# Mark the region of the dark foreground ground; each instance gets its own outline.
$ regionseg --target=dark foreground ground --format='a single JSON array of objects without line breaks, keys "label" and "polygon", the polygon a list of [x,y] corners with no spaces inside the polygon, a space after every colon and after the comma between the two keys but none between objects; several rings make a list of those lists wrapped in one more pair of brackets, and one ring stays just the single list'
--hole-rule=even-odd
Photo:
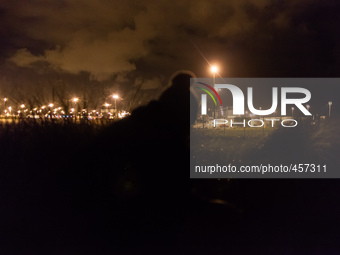
[{"label": "dark foreground ground", "polygon": [[[201,180],[189,178],[189,142],[190,126],[189,113],[183,110],[189,107],[189,76],[181,74],[172,79],[172,86],[161,95],[160,99],[134,111],[132,115],[112,125],[100,126],[90,123],[21,122],[17,124],[0,126],[0,254],[202,254],[339,254],[338,241],[340,236],[339,225],[340,208],[339,204],[340,184],[339,179],[241,179]],[[299,160],[323,160],[336,169],[339,164],[339,121],[333,120],[333,125],[319,125],[315,128],[279,130],[262,142],[260,148],[237,154],[225,153],[245,160],[281,163]],[[235,138],[229,141],[232,146],[244,144]]]},{"label": "dark foreground ground", "polygon": [[[43,123],[25,122],[0,127],[1,159],[0,184],[0,230],[1,254],[339,254],[338,241],[340,236],[339,223],[340,208],[339,204],[340,184],[338,179],[274,179],[270,180],[238,179],[205,180],[189,179],[189,145],[180,130],[169,124],[149,128],[146,120],[132,127],[125,124],[131,120],[126,120],[107,127],[97,126],[93,124],[53,123],[48,121]],[[273,145],[290,137],[292,143],[286,149],[291,157],[306,156],[302,149],[311,145],[311,135],[305,141],[301,133],[294,138],[280,130],[256,152],[259,157],[275,158],[277,154]],[[331,135],[332,139],[328,141],[333,153],[327,160],[337,164],[338,144],[334,142],[335,136]],[[312,142],[320,142],[314,137]]]}]

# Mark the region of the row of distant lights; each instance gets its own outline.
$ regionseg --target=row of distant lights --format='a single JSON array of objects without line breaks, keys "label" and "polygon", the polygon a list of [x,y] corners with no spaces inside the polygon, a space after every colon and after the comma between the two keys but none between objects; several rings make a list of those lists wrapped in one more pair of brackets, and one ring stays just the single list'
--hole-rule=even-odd
[{"label": "row of distant lights", "polygon": [[[12,108],[10,105],[8,108],[9,112],[8,114],[7,109],[5,109],[5,113],[6,113],[8,117],[12,110]],[[46,106],[42,106],[41,109],[42,110],[39,110],[36,108],[33,109],[33,111],[39,112],[41,113],[44,108],[45,110]],[[53,109],[54,113],[55,115],[57,111],[63,109],[60,107]],[[116,94],[115,94],[111,97],[114,99],[118,99],[120,97]],[[74,98],[71,100],[75,103],[77,103],[79,100],[79,98]],[[54,105],[52,102],[48,105],[51,109]],[[106,103],[102,105],[106,107],[110,106],[110,104]],[[92,110],[93,114],[99,114],[96,110]],[[22,104],[19,106],[23,109],[26,107],[24,106],[26,105]],[[75,112],[74,111],[74,108],[71,108],[71,113]],[[8,98],[4,98],[4,102],[8,101]],[[22,113],[21,112],[21,110],[18,110],[18,114]],[[26,109],[22,111],[25,112],[29,111]],[[62,110],[61,113],[64,114],[66,113]],[[86,112],[85,108],[84,110],[83,108],[83,112]],[[124,111],[122,114],[123,114],[126,112]],[[32,112],[31,110],[30,112]]]}]

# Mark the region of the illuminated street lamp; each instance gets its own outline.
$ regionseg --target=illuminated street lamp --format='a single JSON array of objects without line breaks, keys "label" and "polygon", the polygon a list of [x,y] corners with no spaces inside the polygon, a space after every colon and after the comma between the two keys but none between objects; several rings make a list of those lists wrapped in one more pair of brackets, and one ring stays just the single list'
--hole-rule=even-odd
[{"label": "illuminated street lamp", "polygon": [[37,108],[33,108],[32,111],[29,112],[32,113],[33,118],[35,118],[35,116],[37,113]]},{"label": "illuminated street lamp", "polygon": [[[212,66],[211,67],[211,71],[213,75],[213,88],[215,85],[215,75],[218,71],[218,67],[214,65]],[[214,120],[215,118],[215,111],[216,113],[215,104],[214,106]]]},{"label": "illuminated street lamp", "polygon": [[213,73],[217,73],[218,71],[218,67],[214,65],[215,66],[211,66],[211,72]]},{"label": "illuminated street lamp", "polygon": [[329,108],[329,118],[331,115],[331,109],[332,101],[330,101],[328,102]]},{"label": "illuminated street lamp", "polygon": [[6,103],[8,99],[5,97],[4,100],[4,108],[6,112]]},{"label": "illuminated street lamp", "polygon": [[114,100],[115,98],[115,117],[117,120],[118,116],[117,107],[116,100],[120,97],[116,94],[114,94],[113,97]]},{"label": "illuminated street lamp", "polygon": [[73,98],[72,100],[74,103],[74,107],[75,111],[74,115],[75,119],[75,124],[76,122],[77,108],[77,103],[79,99],[77,98]]},{"label": "illuminated street lamp", "polygon": [[218,71],[218,67],[214,65],[215,66],[211,66],[211,71],[213,75],[213,88],[215,84],[215,76]]},{"label": "illuminated street lamp", "polygon": [[[19,109],[18,113],[18,117],[21,117],[19,118],[23,117],[23,115],[24,111],[20,111]],[[26,107],[24,106],[26,105],[22,104],[20,105],[21,109],[24,109]]]},{"label": "illuminated street lamp", "polygon": [[49,106],[50,118],[52,121],[52,109],[51,109],[54,105],[55,104],[51,103],[47,106]]},{"label": "illuminated street lamp", "polygon": [[[110,113],[109,112],[108,107],[111,105],[108,103],[104,103],[104,105],[106,108],[107,113]],[[110,114],[108,114],[108,115],[109,115]]]}]

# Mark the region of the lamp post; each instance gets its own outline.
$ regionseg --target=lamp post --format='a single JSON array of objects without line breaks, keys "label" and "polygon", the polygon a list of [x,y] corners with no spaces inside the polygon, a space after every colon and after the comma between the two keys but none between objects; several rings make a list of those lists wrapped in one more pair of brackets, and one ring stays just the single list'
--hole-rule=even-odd
[{"label": "lamp post", "polygon": [[[211,67],[211,71],[213,75],[213,88],[215,85],[215,75],[218,71],[218,67],[214,65],[212,66]],[[215,104],[214,106],[214,120],[215,118],[215,111],[216,113]]]},{"label": "lamp post", "polygon": [[77,103],[79,99],[77,98],[73,98],[73,101],[75,106],[74,107],[74,111],[75,123],[76,123],[77,109]]},{"label": "lamp post", "polygon": [[117,119],[118,115],[117,107],[116,100],[120,97],[116,94],[112,96],[115,101],[115,119]]},{"label": "lamp post", "polygon": [[21,118],[23,118],[24,114],[22,113],[25,107],[25,106],[26,105],[22,104],[21,103],[20,108],[23,109],[18,111],[19,118],[23,117]]},{"label": "lamp post", "polygon": [[218,70],[217,66],[213,66],[211,67],[211,71],[213,74],[213,87],[215,84],[215,75],[218,71]]},{"label": "lamp post", "polygon": [[4,100],[4,111],[6,111],[6,103],[8,99],[5,97]]},{"label": "lamp post", "polygon": [[54,105],[55,104],[51,103],[47,106],[49,106],[50,118],[52,121],[52,108]]},{"label": "lamp post", "polygon": [[108,106],[109,108],[110,104],[106,103],[103,105],[107,108],[106,109],[108,116],[109,119],[109,113]]}]

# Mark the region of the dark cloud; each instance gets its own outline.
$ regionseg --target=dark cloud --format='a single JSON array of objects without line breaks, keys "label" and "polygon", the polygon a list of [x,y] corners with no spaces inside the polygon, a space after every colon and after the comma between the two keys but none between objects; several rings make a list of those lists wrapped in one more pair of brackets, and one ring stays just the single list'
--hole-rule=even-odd
[{"label": "dark cloud", "polygon": [[[131,80],[131,84],[135,84],[134,78],[160,82],[179,69],[190,69],[202,77],[210,75],[207,62],[216,62],[221,64],[221,76],[264,76],[312,76],[338,76],[340,51],[338,30],[339,18],[336,1],[283,1],[261,0],[210,1],[202,0],[174,1],[87,1],[35,0],[33,1],[1,1],[0,6],[2,61],[4,68],[29,68],[33,71],[37,70],[37,63],[43,62],[56,72],[64,72],[76,75],[86,72],[92,80],[104,81],[113,80],[118,77]],[[151,81],[145,88],[159,88]]]},{"label": "dark cloud", "polygon": [[152,27],[143,21],[145,13],[137,8],[130,8],[128,1],[123,4],[118,2],[78,1],[70,1],[66,2],[58,1],[41,1],[41,5],[35,1],[31,1],[27,6],[7,5],[8,11],[12,11],[18,20],[23,22],[20,29],[26,37],[39,41],[44,41],[50,47],[37,49],[24,47],[17,50],[9,59],[19,66],[26,66],[31,65],[38,61],[46,61],[57,70],[75,73],[86,71],[90,73],[92,78],[99,80],[107,80],[114,74],[135,70],[134,60],[138,59],[146,55],[147,51],[144,44],[153,34]]}]

